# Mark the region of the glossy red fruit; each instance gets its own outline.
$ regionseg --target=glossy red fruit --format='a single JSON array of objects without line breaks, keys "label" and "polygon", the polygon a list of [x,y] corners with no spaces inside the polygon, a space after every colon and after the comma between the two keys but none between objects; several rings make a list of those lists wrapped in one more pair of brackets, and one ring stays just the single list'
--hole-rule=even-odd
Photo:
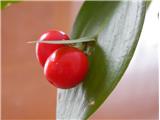
[{"label": "glossy red fruit", "polygon": [[85,77],[87,73],[88,69],[88,60],[86,55],[80,50],[76,48],[72,47],[63,47],[59,49],[58,49],[54,52],[51,55],[47,60],[44,67],[44,73],[49,82],[50,82],[55,86],[59,88],[65,89],[74,87],[75,86],[81,82]]},{"label": "glossy red fruit", "polygon": [[[38,60],[43,67],[48,57],[57,49],[66,46],[62,44],[53,44],[41,43],[37,43],[36,46],[36,55]],[[52,40],[69,40],[69,38],[64,32],[60,31],[52,30],[53,31],[49,31],[45,33],[40,36],[39,41]]]}]

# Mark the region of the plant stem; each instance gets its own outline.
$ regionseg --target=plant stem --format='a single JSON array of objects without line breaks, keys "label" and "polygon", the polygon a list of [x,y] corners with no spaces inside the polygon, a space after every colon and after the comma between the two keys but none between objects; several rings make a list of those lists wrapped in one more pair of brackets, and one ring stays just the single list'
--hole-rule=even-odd
[{"label": "plant stem", "polygon": [[51,40],[39,41],[40,40],[36,41],[30,41],[26,43],[40,43],[53,44],[72,44],[77,43],[88,42],[95,41],[95,39],[90,37],[84,37],[79,39],[65,40],[52,40],[54,41]]}]

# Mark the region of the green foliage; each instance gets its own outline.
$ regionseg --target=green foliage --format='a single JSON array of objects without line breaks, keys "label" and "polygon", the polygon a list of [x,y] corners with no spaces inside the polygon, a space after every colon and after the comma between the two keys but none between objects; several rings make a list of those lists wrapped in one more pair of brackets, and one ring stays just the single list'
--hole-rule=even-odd
[{"label": "green foliage", "polygon": [[58,89],[57,104],[57,119],[87,119],[91,114],[95,112],[98,108],[110,94],[120,80],[128,65],[132,57],[139,39],[143,24],[146,10],[146,2],[144,1],[133,2],[127,1],[123,2],[113,1],[86,1],[81,8],[73,27],[72,36],[71,34],[72,39],[77,39],[83,37],[93,37],[97,39],[93,46],[91,55],[89,55],[90,65],[90,69],[86,78],[84,82],[78,86],[74,88],[66,90]]},{"label": "green foliage", "polygon": [[1,10],[11,5],[11,4],[19,2],[20,1],[14,0],[9,0],[11,1],[5,0],[0,2],[2,3],[0,4],[1,6]]}]

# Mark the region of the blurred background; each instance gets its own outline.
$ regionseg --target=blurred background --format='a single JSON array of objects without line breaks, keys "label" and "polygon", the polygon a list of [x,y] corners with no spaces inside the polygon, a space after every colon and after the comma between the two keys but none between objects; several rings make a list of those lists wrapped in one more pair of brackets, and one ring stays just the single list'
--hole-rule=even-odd
[{"label": "blurred background", "polygon": [[[2,119],[6,120],[11,119],[55,119],[56,99],[56,88],[52,86],[49,82],[47,82],[43,74],[43,69],[36,60],[35,51],[35,45],[25,43],[29,41],[37,40],[40,35],[44,32],[53,29],[58,29],[70,34],[74,20],[83,1],[75,2],[70,1],[62,2],[36,2],[21,2],[13,5],[5,9],[1,12],[2,18],[2,81]],[[92,115],[90,119],[110,119],[147,119],[158,120],[158,49],[158,37],[156,32],[158,20],[156,2],[153,2],[150,7],[147,14],[146,19],[138,47],[132,60],[125,74],[117,87],[96,113]]]}]

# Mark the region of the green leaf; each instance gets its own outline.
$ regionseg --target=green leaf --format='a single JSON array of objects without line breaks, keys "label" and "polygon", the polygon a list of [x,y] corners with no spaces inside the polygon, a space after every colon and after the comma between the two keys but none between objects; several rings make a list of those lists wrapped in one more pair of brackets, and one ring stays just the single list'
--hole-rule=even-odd
[{"label": "green leaf", "polygon": [[19,2],[20,1],[14,0],[8,0],[4,1],[1,1],[1,10],[11,5],[11,4]]},{"label": "green leaf", "polygon": [[86,119],[97,110],[100,106],[110,94],[120,80],[128,65],[132,57],[139,39],[143,24],[146,10],[146,1],[133,1],[135,2],[127,1],[123,2],[113,1],[86,1],[81,8],[74,25],[72,35],[72,39],[77,39],[83,37],[96,37],[96,42],[93,47],[92,51],[93,51],[89,57],[90,63],[90,69],[88,73],[86,78],[83,83],[74,88],[65,90],[61,89],[58,89],[57,104],[57,119]]}]

